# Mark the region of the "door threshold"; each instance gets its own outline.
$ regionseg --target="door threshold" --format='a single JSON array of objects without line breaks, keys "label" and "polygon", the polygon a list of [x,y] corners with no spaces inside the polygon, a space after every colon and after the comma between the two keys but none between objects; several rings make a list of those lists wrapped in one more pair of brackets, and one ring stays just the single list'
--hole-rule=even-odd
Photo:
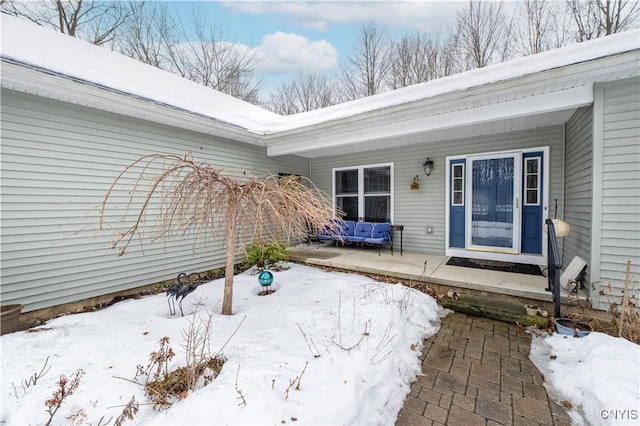
[{"label": "door threshold", "polygon": [[546,257],[541,254],[525,254],[521,253],[517,254],[492,252],[493,251],[487,251],[451,248],[446,250],[445,255],[453,257],[462,257],[485,260],[490,260],[506,262],[531,264],[541,266],[546,266],[547,261]]}]

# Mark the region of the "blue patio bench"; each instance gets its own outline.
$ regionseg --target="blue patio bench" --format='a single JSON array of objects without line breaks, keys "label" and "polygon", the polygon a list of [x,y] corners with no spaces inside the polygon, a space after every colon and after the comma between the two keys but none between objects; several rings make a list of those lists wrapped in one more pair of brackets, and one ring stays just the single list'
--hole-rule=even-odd
[{"label": "blue patio bench", "polygon": [[345,221],[340,224],[340,228],[336,230],[335,223],[323,227],[318,234],[318,248],[321,241],[331,241],[334,245],[347,243],[362,246],[378,246],[380,255],[382,246],[387,245],[392,248],[392,241],[391,224],[387,222],[380,223],[376,222],[365,222]]}]

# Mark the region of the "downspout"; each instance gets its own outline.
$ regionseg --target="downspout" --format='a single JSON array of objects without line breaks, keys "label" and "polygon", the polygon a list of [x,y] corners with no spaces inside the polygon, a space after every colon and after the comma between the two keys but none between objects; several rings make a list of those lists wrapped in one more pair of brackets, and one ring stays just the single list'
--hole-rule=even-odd
[{"label": "downspout", "polygon": [[[566,162],[567,164],[566,155],[566,121],[562,126],[562,162],[561,185],[562,190],[561,193],[562,197],[561,206],[561,216],[562,220],[565,220],[565,215],[566,177]],[[559,249],[560,255],[561,267],[564,263],[564,248],[563,239],[560,239],[559,243],[560,245]]]},{"label": "downspout", "polygon": [[602,197],[603,161],[604,145],[604,132],[603,128],[604,120],[604,83],[594,83],[594,95],[592,125],[592,136],[593,140],[592,155],[592,207],[591,230],[591,253],[590,264],[591,270],[590,281],[595,285],[589,295],[592,301],[592,308],[600,309],[600,289],[602,285],[601,278],[601,261]]}]

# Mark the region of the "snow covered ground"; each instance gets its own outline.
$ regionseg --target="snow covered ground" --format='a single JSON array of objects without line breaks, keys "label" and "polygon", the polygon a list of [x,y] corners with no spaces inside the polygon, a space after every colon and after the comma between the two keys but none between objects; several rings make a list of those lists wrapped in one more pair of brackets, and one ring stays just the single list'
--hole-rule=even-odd
[{"label": "snow covered ground", "polygon": [[[234,316],[219,316],[224,280],[218,280],[199,286],[184,302],[185,317],[170,316],[166,296],[161,294],[121,302],[100,311],[59,317],[41,326],[37,332],[19,332],[2,336],[1,374],[2,378],[1,424],[45,424],[49,418],[44,402],[52,396],[61,374],[71,379],[78,368],[84,371],[77,390],[67,398],[53,419],[53,424],[97,424],[118,416],[133,395],[141,410],[129,424],[324,424],[393,424],[409,390],[409,385],[420,371],[419,355],[423,339],[437,332],[444,312],[430,296],[404,286],[379,283],[358,275],[329,272],[298,265],[291,265],[289,270],[274,273],[274,294],[260,297],[257,276],[246,273],[234,277]],[[227,359],[219,376],[206,387],[202,387],[162,411],[154,410],[144,393],[143,387],[129,381],[134,379],[138,365],[147,366],[150,352],[159,350],[159,340],[166,335],[176,355],[171,362],[177,366],[185,365],[183,332],[195,318],[208,318],[207,311],[214,311],[212,352],[216,352],[228,341],[222,352]],[[48,356],[50,369],[32,385],[22,386],[32,375],[41,371]],[[289,384],[298,377],[300,390]],[[236,386],[247,402],[242,405]]]},{"label": "snow covered ground", "polygon": [[640,425],[640,346],[622,338],[615,338],[603,333],[593,332],[586,337],[578,338],[556,334],[534,334],[532,340],[530,358],[543,375],[549,396],[567,407],[573,423],[577,425]]},{"label": "snow covered ground", "polygon": [[[112,424],[132,397],[140,404],[140,411],[129,424],[372,424],[393,425],[413,379],[420,373],[419,355],[423,339],[438,332],[443,311],[430,296],[402,286],[379,283],[357,275],[324,271],[300,265],[291,265],[289,270],[274,273],[276,293],[260,297],[257,276],[246,273],[234,277],[234,316],[219,315],[224,280],[218,280],[199,286],[184,302],[185,316],[170,316],[165,294],[120,302],[101,311],[63,316],[32,330],[2,336],[0,425],[44,424],[50,419],[44,403],[56,389],[60,374],[72,378],[78,369],[85,371],[75,392],[66,398],[51,424]],[[530,357],[543,374],[551,398],[570,403],[573,423],[605,425],[637,424],[640,413],[640,347],[623,339],[617,339],[599,332],[584,338],[539,334],[533,337]],[[183,334],[192,321],[206,320],[213,311],[212,353],[221,350],[227,359],[219,376],[206,387],[200,387],[164,411],[154,410],[142,386],[133,383],[138,365],[147,366],[150,353],[159,349],[159,340],[166,335],[176,355],[171,362],[172,367],[185,365]],[[28,381],[42,370],[46,361],[48,370],[33,384]]]}]

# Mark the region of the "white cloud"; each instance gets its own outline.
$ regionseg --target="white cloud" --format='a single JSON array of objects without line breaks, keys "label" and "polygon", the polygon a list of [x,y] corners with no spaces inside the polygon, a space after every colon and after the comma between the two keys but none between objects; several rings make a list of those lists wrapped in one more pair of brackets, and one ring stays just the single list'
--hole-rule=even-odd
[{"label": "white cloud", "polygon": [[273,34],[268,34],[263,37],[261,45],[255,48],[258,61],[258,71],[270,73],[293,73],[313,71],[323,71],[330,70],[336,67],[338,63],[338,52],[327,40],[311,41],[305,36],[291,33],[277,32]]},{"label": "white cloud", "polygon": [[243,1],[226,2],[227,6],[237,11],[256,15],[261,14],[270,14],[287,15],[291,17],[290,23],[325,31],[329,28],[329,23],[359,23],[367,21],[375,21],[383,25],[405,28],[409,30],[420,30],[427,31],[445,27],[455,20],[456,12],[464,8],[467,2],[463,1],[429,1],[425,0],[409,1],[361,1],[350,0],[346,1]]}]

